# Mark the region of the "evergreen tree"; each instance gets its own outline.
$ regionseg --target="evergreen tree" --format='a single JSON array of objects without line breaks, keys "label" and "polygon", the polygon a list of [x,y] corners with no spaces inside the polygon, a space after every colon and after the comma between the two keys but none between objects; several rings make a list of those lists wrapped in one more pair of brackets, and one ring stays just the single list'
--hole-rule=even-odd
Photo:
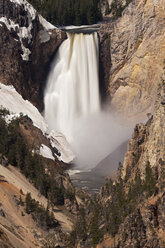
[{"label": "evergreen tree", "polygon": [[32,5],[44,16],[47,20],[56,25],[74,25],[91,24],[95,23],[101,20],[101,13],[98,7],[98,0],[41,0],[43,1],[37,0],[29,0]]},{"label": "evergreen tree", "polygon": [[144,189],[146,192],[148,197],[155,193],[156,189],[156,182],[155,177],[150,164],[148,160],[147,162],[145,172],[145,176]]},{"label": "evergreen tree", "polygon": [[95,202],[93,212],[93,217],[91,219],[89,228],[90,236],[92,240],[92,247],[96,247],[96,246],[102,239],[103,235],[100,229],[99,228],[99,207]]}]

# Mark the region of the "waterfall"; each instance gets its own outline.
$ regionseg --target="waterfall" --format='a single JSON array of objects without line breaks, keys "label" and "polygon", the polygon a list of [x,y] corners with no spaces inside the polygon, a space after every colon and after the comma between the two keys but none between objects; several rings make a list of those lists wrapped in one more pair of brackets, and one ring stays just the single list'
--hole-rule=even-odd
[{"label": "waterfall", "polygon": [[98,41],[97,32],[90,34],[76,34],[68,33],[68,39],[63,42],[58,51],[51,66],[51,69],[47,81],[44,100],[45,106],[45,118],[48,124],[50,129],[55,129],[62,132],[67,138],[70,142],[74,138],[72,133],[72,129],[75,128],[75,124],[78,119],[85,117],[93,113],[100,111],[99,83],[98,74]]},{"label": "waterfall", "polygon": [[58,51],[52,63],[47,81],[44,98],[45,107],[45,111],[44,115],[50,129],[53,129],[61,132],[65,135],[71,146],[77,158],[76,163],[79,169],[89,169],[95,166],[122,143],[127,140],[130,133],[130,128],[120,126],[121,122],[117,121],[109,112],[103,112],[100,106],[99,88],[98,69],[98,40],[97,33],[87,34],[76,34],[68,33],[68,39],[63,42]]}]

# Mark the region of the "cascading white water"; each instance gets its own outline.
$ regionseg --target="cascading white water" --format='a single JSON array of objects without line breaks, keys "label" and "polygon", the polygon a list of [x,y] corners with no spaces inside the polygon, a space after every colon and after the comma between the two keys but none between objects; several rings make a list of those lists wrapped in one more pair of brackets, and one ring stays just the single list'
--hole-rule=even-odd
[{"label": "cascading white water", "polygon": [[93,167],[114,150],[123,142],[128,139],[130,132],[130,128],[121,126],[120,122],[112,117],[109,112],[102,112],[100,105],[98,72],[98,42],[97,33],[90,34],[74,34],[68,33],[68,39],[63,42],[59,49],[51,66],[51,67],[46,86],[44,99],[45,107],[45,117],[50,129],[60,131],[65,135],[71,146],[77,158],[76,162],[78,167],[84,170],[89,169]]},{"label": "cascading white water", "polygon": [[68,39],[63,42],[58,51],[51,68],[46,87],[44,100],[45,104],[45,117],[49,125],[49,128],[58,130],[62,132],[68,139],[70,142],[73,139],[72,134],[72,130],[75,125],[75,121],[79,118],[87,116],[92,113],[100,111],[99,83],[98,76],[98,42],[97,33],[90,34],[86,35],[81,33],[82,34],[74,34],[68,33]]}]

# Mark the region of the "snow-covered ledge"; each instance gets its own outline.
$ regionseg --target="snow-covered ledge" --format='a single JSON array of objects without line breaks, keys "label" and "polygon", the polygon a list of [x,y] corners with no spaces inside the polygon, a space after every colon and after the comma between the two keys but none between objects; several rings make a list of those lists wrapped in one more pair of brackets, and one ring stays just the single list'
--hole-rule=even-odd
[{"label": "snow-covered ledge", "polygon": [[[52,147],[54,147],[59,151],[61,155],[53,154],[58,157],[58,159],[66,163],[70,163],[74,160],[75,156],[72,151],[69,144],[63,134],[60,133],[55,131],[48,132],[48,127],[43,117],[35,106],[34,106],[28,101],[23,99],[21,95],[17,92],[13,86],[8,86],[1,83],[0,84],[0,106],[1,106],[9,110],[10,114],[6,118],[7,121],[9,121],[13,118],[19,117],[20,113],[24,115],[26,115],[33,121],[33,125],[40,129],[43,133],[43,134],[49,138],[51,143]],[[47,148],[43,147],[40,150],[40,154],[45,157],[49,155],[49,159],[50,157],[54,160],[53,156]]]},{"label": "snow-covered ledge", "polygon": [[65,136],[61,133],[57,131],[53,131],[55,130],[51,131],[49,135],[48,136],[49,140],[50,139],[52,147],[54,147],[58,149],[58,150],[61,154],[61,156],[58,156],[57,154],[58,159],[64,161],[62,162],[68,163],[72,162],[75,158],[75,156],[71,149],[70,150],[70,146]]}]

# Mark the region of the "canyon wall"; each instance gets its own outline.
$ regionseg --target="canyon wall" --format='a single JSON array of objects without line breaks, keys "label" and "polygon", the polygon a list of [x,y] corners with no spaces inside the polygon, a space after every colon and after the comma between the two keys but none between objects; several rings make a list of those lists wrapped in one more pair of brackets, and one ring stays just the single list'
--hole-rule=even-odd
[{"label": "canyon wall", "polygon": [[[155,1],[151,0],[133,0],[123,12],[121,17],[108,23],[102,24],[99,32],[100,42],[100,50],[104,79],[101,83],[107,85],[106,90],[106,94],[111,100],[111,105],[117,113],[124,114],[128,121],[135,118],[137,122],[147,119],[146,124],[140,123],[136,125],[132,137],[129,142],[128,148],[121,171],[121,176],[111,184],[107,183],[101,192],[101,197],[102,207],[107,205],[106,212],[106,218],[110,219],[109,224],[114,220],[114,225],[109,228],[111,235],[104,233],[104,242],[97,246],[98,248],[107,247],[158,247],[163,248],[165,243],[164,235],[165,231],[164,205],[165,165],[165,125],[164,121],[165,117],[165,56],[165,2],[160,0]],[[124,215],[120,220],[111,218],[113,211],[113,206],[117,212],[118,206],[112,203],[119,198],[120,186],[122,190],[122,195],[126,196],[125,200],[119,199],[120,207],[126,203],[124,211]],[[114,235],[113,230],[119,223],[119,228]],[[119,190],[113,196],[113,191],[115,187]],[[122,216],[122,208],[119,207],[119,215]],[[111,62],[107,65],[107,56]],[[106,44],[107,48],[102,47],[102,43]],[[105,227],[107,228],[105,220]],[[107,186],[108,194],[106,191]]]},{"label": "canyon wall", "polygon": [[19,1],[13,0],[0,0],[0,59],[0,81],[5,84],[12,84],[16,89],[24,98],[29,100],[42,111],[43,105],[42,99],[43,89],[49,66],[50,61],[59,46],[66,37],[65,33],[59,30],[49,23],[38,14],[28,2],[20,0]]},{"label": "canyon wall", "polygon": [[[165,162],[165,121],[164,123],[165,115],[165,82],[162,78],[162,80],[158,86],[157,100],[155,106],[155,113],[153,117],[152,115],[146,125],[141,124],[136,126],[134,132],[130,141],[128,151],[125,157],[123,168],[123,176],[126,176],[126,171],[130,170],[130,176],[129,181],[134,180],[135,172],[138,167],[141,174],[141,178],[144,179],[146,176],[146,164],[149,164],[154,172],[154,177],[157,183],[156,186],[157,188],[155,192],[150,198],[146,199],[140,204],[139,204],[134,212],[126,218],[123,224],[118,232],[123,234],[119,237],[122,247],[134,247],[138,244],[142,247],[164,247],[165,240],[164,237],[165,230],[164,225],[165,225],[164,210],[165,197],[164,184],[165,180],[164,176]],[[128,236],[124,240],[123,236],[124,234],[124,230],[128,230],[127,231]],[[135,233],[134,226],[138,225]]]},{"label": "canyon wall", "polygon": [[[164,214],[165,204],[165,127],[165,81],[163,77],[159,82],[156,96],[156,100],[154,108],[154,116],[150,115],[146,124],[141,123],[136,125],[128,146],[128,150],[125,156],[123,167],[119,168],[117,179],[112,183],[107,181],[106,185],[102,188],[99,201],[106,210],[106,216],[104,223],[104,229],[111,233],[107,234],[104,230],[104,240],[97,248],[110,247],[121,248],[136,247],[144,247],[163,248],[165,243],[165,218]],[[117,216],[111,217],[118,213],[119,219]],[[114,203],[119,201],[119,205]],[[107,222],[106,218],[111,219]],[[108,225],[110,225],[109,231],[108,229]],[[115,188],[116,190],[114,195]]]},{"label": "canyon wall", "polygon": [[[153,111],[153,106],[158,82],[162,74],[163,63],[165,57],[164,34],[165,24],[164,17],[165,3],[160,0],[157,1],[151,0],[146,1],[142,0],[133,0],[123,12],[121,17],[115,19],[111,19],[106,23],[102,24],[98,33],[100,41],[100,89],[103,102],[105,99],[105,95],[112,100],[112,105],[117,112],[121,113],[125,112],[127,117],[131,118],[135,116],[139,119],[144,119],[147,113]],[[59,46],[66,37],[66,34],[52,26],[49,26],[28,3],[20,1],[4,1],[0,0],[0,29],[1,33],[0,42],[0,54],[1,58],[0,71],[0,79],[2,83],[14,85],[18,92],[26,99],[28,99],[41,110],[43,109],[43,103],[42,98],[45,80],[48,72],[51,59]]]},{"label": "canyon wall", "polygon": [[[101,58],[103,64],[102,66],[106,81],[105,84],[109,86],[106,87],[107,93],[112,100],[112,106],[120,113],[125,113],[127,117],[132,117],[137,116],[137,119],[146,117],[146,113],[153,111],[153,104],[155,101],[158,83],[163,72],[163,65],[165,57],[165,8],[165,2],[161,0],[153,1],[155,0],[133,0],[123,12],[121,17],[108,23],[102,24],[99,31],[100,41],[100,53],[103,54]],[[112,63],[107,63],[107,56],[109,56],[109,60]],[[108,76],[109,80],[107,81]]]}]

